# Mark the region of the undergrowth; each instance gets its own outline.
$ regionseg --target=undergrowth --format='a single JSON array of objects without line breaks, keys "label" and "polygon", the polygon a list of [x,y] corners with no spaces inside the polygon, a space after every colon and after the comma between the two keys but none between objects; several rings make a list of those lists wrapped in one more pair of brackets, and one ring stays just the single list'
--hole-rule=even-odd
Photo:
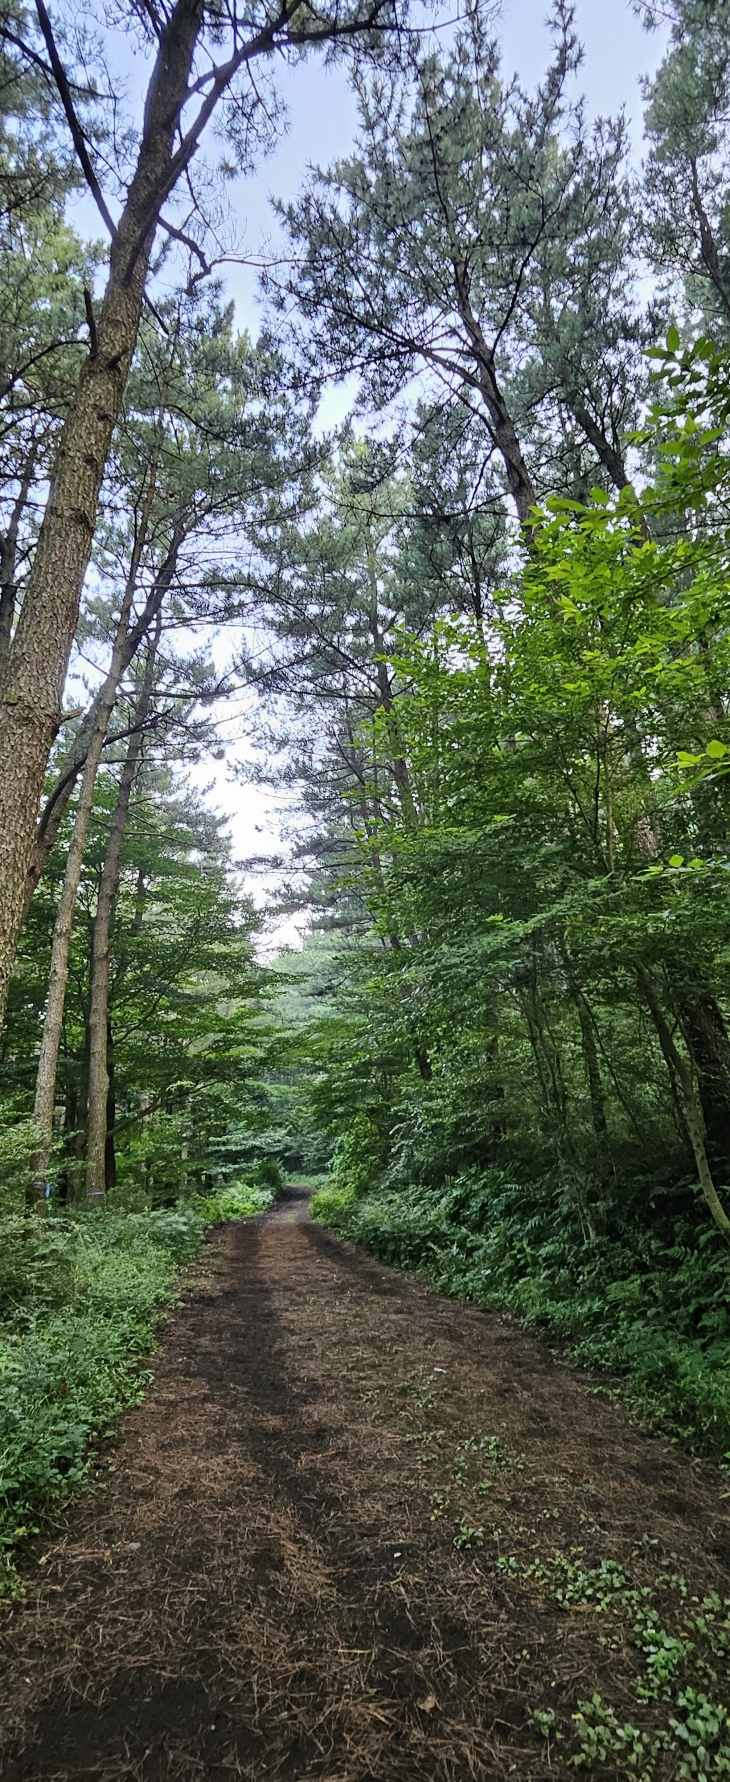
[{"label": "undergrowth", "polygon": [[150,1375],[139,1362],[153,1347],[159,1309],[171,1300],[180,1270],[200,1247],[207,1225],[260,1213],[271,1203],[275,1190],[271,1185],[238,1183],[205,1197],[154,1210],[60,1210],[55,1206],[42,1221],[17,1210],[0,1217],[0,1596],[19,1589],[13,1556],[21,1539],[37,1532],[46,1511],[81,1486],[89,1469],[94,1438],[109,1432],[119,1412],[143,1399]]},{"label": "undergrowth", "polygon": [[40,1519],[50,1506],[79,1487],[88,1470],[92,1438],[105,1433],[121,1411],[144,1397],[148,1376],[138,1362],[152,1348],[157,1310],[170,1298],[179,1269],[197,1250],[205,1229],[204,1220],[192,1210],[174,1208],[141,1214],[100,1211],[55,1215],[41,1222],[17,1214],[0,1221],[0,1594],[18,1588],[12,1555],[22,1537],[38,1532]]},{"label": "undergrowth", "polygon": [[[685,1782],[710,1782],[713,1777],[730,1776],[730,1720],[726,1706],[718,1698],[721,1670],[726,1679],[730,1641],[729,1602],[715,1594],[689,1598],[684,1578],[675,1572],[658,1574],[652,1585],[636,1587],[622,1566],[608,1559],[594,1567],[586,1566],[578,1548],[569,1556],[559,1552],[521,1567],[515,1556],[498,1559],[499,1569],[537,1587],[545,1599],[561,1609],[591,1611],[607,1623],[600,1644],[616,1651],[625,1635],[637,1654],[639,1666],[635,1684],[636,1717],[623,1721],[598,1692],[579,1702],[573,1717],[569,1768],[618,1771],[634,1777],[636,1782],[653,1782],[658,1772],[664,1776],[668,1757],[673,1775]],[[536,1728],[548,1742],[566,1742],[551,1708],[534,1708],[531,1715]]]},{"label": "undergrowth", "polygon": [[420,1187],[374,1191],[360,1199],[337,1182],[314,1197],[311,1212],[389,1264],[417,1272],[437,1290],[483,1306],[508,1310],[523,1323],[548,1325],[580,1363],[609,1372],[614,1381],[659,1428],[723,1457],[730,1448],[730,1261],[726,1247],[698,1207],[624,1220],[620,1228],[586,1240],[574,1196],[531,1185],[529,1195],[498,1171],[473,1171],[455,1178],[439,1190]]},{"label": "undergrowth", "polygon": [[276,1196],[273,1187],[242,1182],[230,1185],[206,1196],[197,1196],[193,1204],[197,1210],[208,1223],[219,1223],[256,1215],[267,1210]]}]

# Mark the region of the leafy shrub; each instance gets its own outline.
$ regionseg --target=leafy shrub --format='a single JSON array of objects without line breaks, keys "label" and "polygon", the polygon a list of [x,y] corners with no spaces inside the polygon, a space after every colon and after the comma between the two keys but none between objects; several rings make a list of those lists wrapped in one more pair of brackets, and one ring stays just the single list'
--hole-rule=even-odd
[{"label": "leafy shrub", "polygon": [[381,1169],[383,1160],[382,1137],[374,1120],[366,1113],[359,1113],[353,1118],[347,1131],[336,1139],[329,1182],[331,1186],[357,1196],[364,1194],[373,1188]]},{"label": "leafy shrub", "polygon": [[281,1193],[285,1185],[285,1173],[278,1158],[271,1156],[265,1156],[258,1163],[254,1172],[254,1179],[258,1185],[269,1188],[274,1196]]},{"label": "leafy shrub", "polygon": [[316,1192],[310,1203],[310,1212],[312,1217],[334,1227],[339,1227],[345,1218],[354,1198],[352,1191],[345,1187],[325,1186]]},{"label": "leafy shrub", "polygon": [[328,1187],[316,1197],[313,1212],[389,1264],[417,1271],[439,1290],[487,1307],[506,1308],[525,1324],[543,1322],[566,1341],[575,1359],[622,1376],[633,1398],[658,1425],[722,1454],[730,1447],[730,1313],[728,1309],[728,1254],[713,1228],[689,1209],[651,1208],[652,1223],[626,1219],[611,1235],[585,1241],[574,1196],[549,1185],[531,1185],[529,1203],[524,1190],[497,1171],[471,1170],[437,1190],[417,1187],[395,1192],[380,1191],[358,1199]]},{"label": "leafy shrub", "polygon": [[268,1186],[244,1182],[228,1184],[211,1195],[196,1197],[195,1206],[205,1220],[212,1223],[220,1223],[258,1214],[267,1210],[275,1198],[273,1189]]},{"label": "leafy shrub", "polygon": [[31,1175],[33,1154],[37,1141],[37,1130],[32,1119],[12,1123],[0,1129],[0,1214],[23,1211],[26,1188]]},{"label": "leafy shrub", "polygon": [[126,1406],[141,1400],[147,1381],[135,1364],[152,1346],[158,1308],[168,1301],[179,1269],[197,1250],[206,1226],[195,1210],[177,1208],[126,1216],[106,1209],[52,1215],[42,1222],[17,1215],[0,1219],[0,1590],[16,1586],[11,1552],[22,1535],[37,1531],[39,1518],[48,1505],[79,1485],[89,1464],[89,1443]]}]

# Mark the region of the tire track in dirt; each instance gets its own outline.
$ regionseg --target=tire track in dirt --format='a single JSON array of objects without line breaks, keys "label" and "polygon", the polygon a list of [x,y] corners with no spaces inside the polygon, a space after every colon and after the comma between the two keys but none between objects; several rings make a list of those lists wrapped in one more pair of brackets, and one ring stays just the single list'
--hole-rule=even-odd
[{"label": "tire track in dirt", "polygon": [[[536,1553],[583,1551],[586,1565],[608,1558],[624,1563],[639,1586],[665,1561],[686,1573],[690,1590],[730,1595],[730,1525],[718,1470],[649,1435],[535,1340],[496,1316],[440,1299],[309,1222],[305,1193],[294,1190],[265,1217],[228,1228],[210,1246],[205,1280],[169,1318],[148,1399],[125,1417],[117,1444],[104,1458],[98,1489],[69,1507],[27,1566],[27,1597],[9,1612],[4,1631],[3,1775],[7,1782],[227,1782],[231,1778],[324,1782],[471,1782],[513,1776],[539,1782],[568,1770],[557,1746],[548,1752],[531,1719],[533,1710],[552,1711],[568,1729],[578,1700],[598,1689],[625,1719],[635,1712],[636,1653],[625,1638],[605,1647],[600,1616],[562,1613],[519,1579],[519,1567]],[[518,1558],[518,1577],[499,1569],[499,1557]]]}]

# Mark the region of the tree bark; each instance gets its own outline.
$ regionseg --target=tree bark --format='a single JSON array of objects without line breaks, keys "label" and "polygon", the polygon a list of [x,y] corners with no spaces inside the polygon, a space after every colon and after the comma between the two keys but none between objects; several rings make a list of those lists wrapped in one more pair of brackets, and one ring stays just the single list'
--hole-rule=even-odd
[{"label": "tree bark", "polygon": [[51,1147],[57,1073],[68,973],[68,963],[75,907],[81,875],[98,769],[124,665],[130,618],[140,564],[145,545],[156,482],[156,463],[153,459],[139,527],[134,544],[120,611],[109,670],[95,704],[95,725],[90,738],[53,936],[48,993],[36,1082],[34,1116],[39,1132],[39,1141],[32,1180],[28,1192],[29,1203],[42,1208]]},{"label": "tree bark", "polygon": [[675,1043],[671,1028],[662,1007],[650,972],[642,963],[636,965],[637,975],[653,1020],[671,1079],[675,1082],[688,1135],[694,1156],[700,1185],[714,1221],[725,1238],[730,1241],[730,1221],[716,1191],[707,1155],[701,1109],[692,1064],[681,1053]]},{"label": "tree bark", "polygon": [[28,866],[33,848],[38,807],[49,750],[61,724],[63,691],[96,520],[100,487],[137,339],[150,253],[160,208],[168,191],[178,126],[203,17],[203,0],[177,0],[165,27],[147,95],[140,152],[111,250],[109,276],[90,352],[82,368],[75,396],[60,436],[46,509],[21,612],[9,652],[7,673],[0,701],[0,1024],[24,912]]},{"label": "tree bark", "polygon": [[[75,739],[73,750],[62,767],[58,780],[45,805],[37,829],[35,843],[27,877],[24,910],[24,919],[53,847],[79,774],[85,766],[95,733],[101,707],[109,695],[112,668],[98,692]],[[176,527],[165,559],[155,578],[141,615],[128,632],[116,681],[115,692],[151,625],[156,619],[175,574],[180,546],[187,533],[181,521]]]},{"label": "tree bark", "polygon": [[455,260],[453,264],[458,311],[468,336],[476,367],[480,392],[488,414],[493,438],[504,464],[509,488],[512,495],[520,524],[524,530],[528,528],[538,499],[532,478],[526,464],[515,426],[497,377],[494,356],[472,307],[468,269],[463,261]]},{"label": "tree bark", "polygon": [[110,969],[110,930],[119,887],[122,849],[133,787],[142,746],[142,728],[149,714],[154,680],[155,663],[161,628],[161,618],[158,614],[155,637],[149,648],[142,686],[135,710],[134,725],[123,766],[117,802],[112,822],[99,891],[93,932],[89,1032],[89,1070],[86,1197],[99,1200],[105,1195],[106,1171],[107,1111],[109,1091],[108,1060],[108,1012]]},{"label": "tree bark", "polygon": [[730,1040],[722,1013],[714,997],[705,993],[682,1005],[681,1016],[684,1033],[696,1066],[708,1151],[713,1161],[721,1166],[726,1176],[730,1171]]},{"label": "tree bark", "polygon": [[589,1091],[594,1132],[599,1149],[603,1151],[608,1143],[608,1128],[600,1067],[592,1014],[587,1000],[575,976],[567,936],[563,941],[561,949],[565,968],[569,993],[577,1012],[580,1026],[583,1056]]},{"label": "tree bark", "polygon": [[366,551],[371,601],[370,623],[375,653],[375,671],[378,688],[385,715],[391,749],[391,765],[404,820],[407,826],[414,826],[416,815],[407,762],[403,754],[387,661],[385,641],[380,626],[376,555],[369,522],[366,527]]},{"label": "tree bark", "polygon": [[117,1178],[115,1144],[116,1110],[116,1099],[113,1030],[111,1022],[107,1020],[107,1073],[108,1087],[107,1094],[105,1148],[104,1162],[105,1194],[115,1187]]},{"label": "tree bark", "polygon": [[692,193],[692,204],[699,227],[701,259],[726,313],[726,317],[730,318],[730,290],[721,265],[713,231],[703,203],[699,185],[696,161],[692,158],[689,162]]},{"label": "tree bark", "polygon": [[[106,291],[96,317],[89,302],[91,346],[60,436],[46,510],[20,616],[9,655],[7,681],[0,697],[0,1027],[26,902],[26,883],[44,774],[52,742],[63,720],[62,696],[96,520],[100,487],[137,339],[152,246],[163,204],[189,167],[214,112],[241,68],[290,45],[317,46],[362,35],[376,27],[384,0],[373,0],[363,15],[347,16],[313,26],[310,14],[297,29],[297,0],[286,0],[249,40],[242,40],[235,23],[232,54],[201,83],[190,80],[196,47],[206,14],[205,0],[175,0],[160,29],[158,52],[146,96],[139,153],[118,224],[114,228],[95,179],[66,78],[52,40],[46,11],[37,6],[54,74],[84,175],[114,232]],[[183,114],[192,95],[204,91],[204,96],[190,128],[182,129]]]},{"label": "tree bark", "polygon": [[7,531],[0,540],[0,690],[7,672],[17,592],[16,583],[16,572],[19,528],[28,503],[36,462],[37,448],[32,446],[27,455],[21,474],[18,493],[12,509]]}]

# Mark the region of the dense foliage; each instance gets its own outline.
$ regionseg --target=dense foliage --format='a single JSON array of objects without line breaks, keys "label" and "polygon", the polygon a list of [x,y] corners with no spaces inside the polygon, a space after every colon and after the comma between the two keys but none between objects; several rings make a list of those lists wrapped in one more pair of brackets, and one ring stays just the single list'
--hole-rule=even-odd
[{"label": "dense foliage", "polygon": [[[298,256],[284,288],[301,306],[301,342],[339,371],[357,365],[366,402],[388,417],[419,363],[423,370],[412,438],[349,446],[351,523],[339,547],[357,600],[329,626],[341,677],[339,706],[313,605],[310,685],[329,717],[329,752],[313,746],[307,792],[319,822],[314,885],[323,927],[332,929],[329,1002],[308,1043],[312,1114],[335,1143],[333,1175],[318,1208],[390,1260],[424,1269],[438,1285],[548,1321],[584,1359],[630,1375],[645,1405],[725,1452],[729,1442],[726,1326],[730,1096],[728,872],[728,292],[724,239],[728,203],[725,8],[680,6],[647,112],[649,159],[640,179],[629,170],[619,123],[589,131],[566,97],[576,53],[570,12],[557,10],[555,63],[532,99],[501,82],[496,51],[474,25],[447,56],[426,58],[389,106],[381,86],[364,84],[358,155],[312,178],[286,219]],[[650,305],[641,307],[639,242],[656,279]],[[327,548],[343,496],[338,490],[321,525]]]},{"label": "dense foliage", "polygon": [[169,1209],[150,1214],[90,1214],[54,1218],[30,1235],[21,1215],[2,1218],[2,1271],[0,1279],[0,1425],[3,1460],[0,1502],[1,1588],[14,1587],[13,1550],[21,1536],[38,1530],[40,1516],[88,1475],[91,1439],[108,1431],[117,1413],[143,1396],[147,1376],[137,1364],[151,1347],[158,1306],[169,1300],[178,1267],[196,1251],[204,1227],[202,1218],[192,1210]]},{"label": "dense foliage", "polygon": [[610,1373],[609,1389],[623,1391],[659,1427],[727,1458],[730,1423],[730,1325],[727,1306],[727,1260],[711,1229],[698,1230],[691,1198],[685,1191],[650,1193],[649,1204],[624,1208],[587,1244],[573,1194],[550,1182],[530,1184],[529,1213],[525,1216],[525,1189],[496,1171],[473,1170],[444,1183],[440,1190],[420,1186],[354,1196],[351,1189],[325,1188],[314,1198],[313,1213],[390,1264],[421,1273],[435,1289],[493,1309],[507,1309],[520,1321],[548,1329],[565,1342],[570,1357]]}]

